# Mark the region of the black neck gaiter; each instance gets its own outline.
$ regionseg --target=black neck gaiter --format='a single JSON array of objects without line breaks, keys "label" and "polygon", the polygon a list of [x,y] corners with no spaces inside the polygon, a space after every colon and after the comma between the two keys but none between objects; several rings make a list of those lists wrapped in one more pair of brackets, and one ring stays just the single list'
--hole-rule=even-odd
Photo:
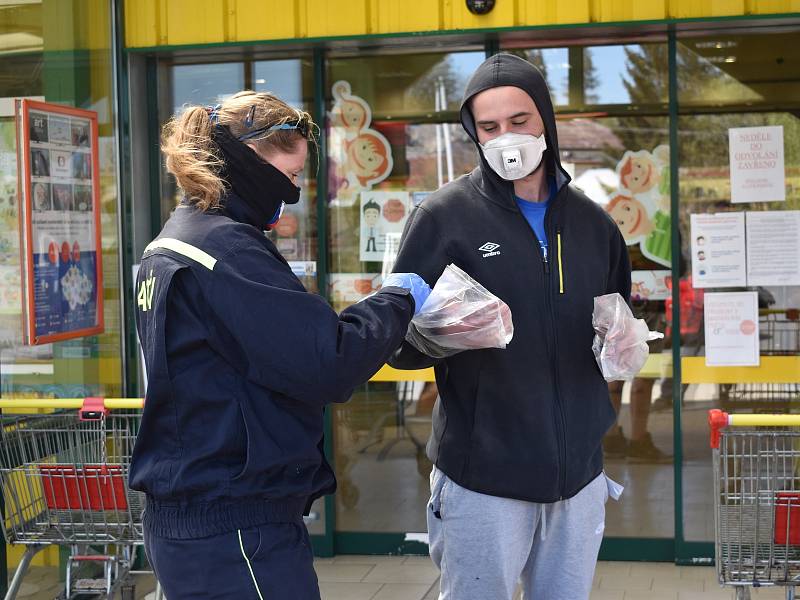
[{"label": "black neck gaiter", "polygon": [[283,203],[294,204],[299,201],[300,188],[294,185],[288,177],[271,164],[265,161],[249,146],[236,139],[225,125],[216,124],[212,134],[212,139],[220,149],[224,163],[220,176],[228,185],[233,193],[225,195],[223,211],[236,221],[245,222],[265,231],[278,219]]}]

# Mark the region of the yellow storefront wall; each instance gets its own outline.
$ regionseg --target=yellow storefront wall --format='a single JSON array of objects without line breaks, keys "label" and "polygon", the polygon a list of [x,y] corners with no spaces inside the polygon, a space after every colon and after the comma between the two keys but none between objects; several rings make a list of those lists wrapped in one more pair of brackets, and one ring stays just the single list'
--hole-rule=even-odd
[{"label": "yellow storefront wall", "polygon": [[573,24],[603,23],[781,14],[800,12],[800,0],[610,0],[497,0],[495,8],[487,15],[477,16],[469,13],[463,0],[426,0],[411,6],[407,0],[127,0],[125,4],[125,39],[128,48],[329,37]]}]

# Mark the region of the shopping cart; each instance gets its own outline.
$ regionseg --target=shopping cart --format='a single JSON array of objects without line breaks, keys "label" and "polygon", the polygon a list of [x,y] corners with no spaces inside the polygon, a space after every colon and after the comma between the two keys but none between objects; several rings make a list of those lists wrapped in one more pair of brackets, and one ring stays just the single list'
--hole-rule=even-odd
[{"label": "shopping cart", "polygon": [[787,599],[795,599],[795,586],[800,585],[800,415],[729,414],[719,410],[710,410],[709,417],[713,454],[715,521],[715,549],[717,572],[720,584],[734,586],[736,599],[750,599],[750,587],[785,586]]},{"label": "shopping cart", "polygon": [[[51,545],[67,546],[71,551],[66,566],[66,587],[61,597],[66,599],[94,597],[112,599],[119,590],[122,600],[134,599],[135,587],[131,574],[135,548],[143,543],[142,516],[144,505],[143,494],[128,489],[127,481],[131,455],[140,423],[142,400],[89,398],[84,400],[2,400],[0,406],[3,410],[14,409],[25,414],[3,414],[0,442],[0,483],[4,505],[2,528],[7,543],[26,545],[26,550],[10,584],[6,599],[15,598],[32,559],[38,552]],[[40,409],[53,409],[43,415]]]},{"label": "shopping cart", "polygon": [[[800,382],[788,383],[742,383],[722,386],[720,393],[721,406],[723,410],[750,410],[754,412],[789,412],[793,403],[800,403]],[[759,319],[760,354],[764,356],[792,356],[800,354],[800,310],[796,309],[781,310],[761,309]]]}]

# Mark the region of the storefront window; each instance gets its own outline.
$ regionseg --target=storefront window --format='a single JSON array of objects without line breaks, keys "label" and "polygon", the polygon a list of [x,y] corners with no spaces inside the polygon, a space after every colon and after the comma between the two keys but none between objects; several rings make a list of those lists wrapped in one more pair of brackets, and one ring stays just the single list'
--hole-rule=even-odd
[{"label": "storefront window", "polygon": [[667,45],[662,43],[658,44],[615,45],[591,47],[583,49],[583,71],[585,104],[590,105],[620,105],[631,104],[635,106],[664,104],[668,103],[668,72]]},{"label": "storefront window", "polygon": [[184,105],[214,105],[240,90],[244,89],[244,63],[217,63],[211,64],[177,65],[172,68],[172,86],[173,112],[179,112]]},{"label": "storefront window", "polygon": [[[512,52],[527,60],[537,67],[543,74],[550,90],[554,106],[568,106],[570,102],[569,88],[571,67],[568,48],[538,48],[517,50]],[[587,75],[594,76],[594,69],[587,69]]]},{"label": "storefront window", "polygon": [[666,43],[627,44],[616,44],[583,47],[579,46],[552,48],[525,48],[521,41],[517,41],[504,46],[503,50],[517,55],[529,61],[541,71],[547,81],[553,103],[556,110],[592,112],[594,108],[618,105],[626,111],[636,110],[665,111],[668,100],[668,61]]},{"label": "storefront window", "polygon": [[[672,380],[671,337],[667,311],[668,283],[672,261],[670,238],[669,142],[667,45],[659,43],[528,50],[516,48],[512,51],[528,59],[545,73],[555,103],[562,165],[573,175],[573,184],[606,210],[618,223],[628,244],[633,269],[633,309],[636,316],[645,320],[651,329],[665,334],[665,340],[652,343],[650,359],[637,378],[630,382],[613,382],[609,387],[612,403],[620,416],[604,440],[605,467],[608,474],[627,488],[620,501],[607,503],[607,537],[672,537],[674,530]],[[547,53],[567,59],[568,79],[553,79]],[[559,118],[559,113],[570,113],[576,109],[588,111],[603,104],[605,116]],[[641,211],[643,219],[635,224],[625,217],[627,209]],[[567,99],[559,86],[571,78]],[[630,108],[646,108],[645,114],[632,115]]]},{"label": "storefront window", "polygon": [[[800,210],[800,120],[795,109],[800,83],[800,66],[796,32],[764,35],[728,35],[682,40],[678,75],[683,100],[690,105],[730,105],[734,112],[686,115],[679,118],[680,160],[680,230],[687,269],[681,281],[681,327],[684,374],[683,426],[684,531],[688,540],[707,541],[714,540],[714,496],[708,477],[711,469],[705,411],[713,407],[732,412],[794,412],[800,397],[800,374],[781,368],[775,357],[800,356],[800,276],[795,259],[784,262],[781,256],[791,254],[800,233],[796,211]],[[752,298],[752,343],[759,365],[738,369],[734,383],[715,383],[717,369],[710,365],[720,359],[715,325],[707,339],[706,305],[719,299],[718,293],[749,292]],[[783,142],[783,161],[777,161],[772,170],[783,175],[783,186],[763,183],[764,164],[756,165],[744,157],[730,159],[731,128],[748,128],[749,138],[772,145],[764,136],[779,129]],[[757,173],[761,183],[755,188],[732,181],[731,164],[745,183]],[[755,113],[750,107],[761,103],[786,109]],[[720,234],[707,235],[709,226],[726,235],[728,246],[723,249]],[[737,153],[739,134],[733,135]],[[744,194],[747,201],[733,203]],[[767,263],[758,257],[766,251]],[[775,202],[776,194],[785,198]]]},{"label": "storefront window", "polygon": [[295,59],[273,60],[260,61],[253,63],[253,90],[260,92],[269,92],[277,96],[292,106],[302,107],[306,110],[310,110],[313,93],[313,73],[310,59],[299,60]]},{"label": "storefront window", "polygon": [[[17,397],[32,398],[104,396],[118,397],[124,395],[122,382],[120,296],[118,211],[115,119],[111,70],[110,4],[98,0],[72,5],[71,12],[72,26],[64,28],[63,15],[55,3],[9,3],[0,10],[0,164],[0,390],[3,398]],[[105,330],[103,334],[37,346],[27,346],[22,343],[22,304],[20,264],[14,98],[29,97],[97,112],[99,129],[99,159],[101,228]]]},{"label": "storefront window", "polygon": [[[311,60],[294,58],[262,61],[180,65],[167,66],[170,85],[168,103],[162,102],[161,124],[186,105],[213,106],[232,94],[245,89],[245,81],[250,81],[255,91],[272,93],[291,105],[310,112],[313,104],[313,81]],[[283,218],[268,234],[309,290],[317,292],[316,174],[318,159],[312,152],[301,185],[301,201],[297,204],[286,207]],[[162,200],[161,205],[162,222],[166,220],[180,199],[179,191],[172,177],[163,169],[161,177]],[[173,113],[164,109],[171,105]]]},{"label": "storefront window", "polygon": [[800,85],[797,80],[798,62],[797,32],[777,31],[768,35],[769,44],[764,36],[740,34],[723,34],[690,38],[682,41],[678,44],[679,98],[681,106],[730,106],[779,105],[800,98]]},{"label": "storefront window", "polygon": [[[329,230],[329,296],[338,311],[380,288],[383,275],[390,271],[405,221],[413,207],[438,187],[473,169],[477,160],[474,145],[457,122],[457,113],[468,77],[485,58],[483,52],[332,58],[329,64],[328,132]],[[424,505],[429,495],[428,481],[431,465],[423,453],[431,428],[431,412],[437,393],[434,383],[390,382],[368,384],[358,389],[349,403],[336,406],[334,414],[336,465],[339,483],[336,526],[339,531],[426,532]]]}]

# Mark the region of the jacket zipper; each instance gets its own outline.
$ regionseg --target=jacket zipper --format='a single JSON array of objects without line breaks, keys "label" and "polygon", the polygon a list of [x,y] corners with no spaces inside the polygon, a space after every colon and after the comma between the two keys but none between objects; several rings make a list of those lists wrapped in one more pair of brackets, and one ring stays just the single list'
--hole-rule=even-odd
[{"label": "jacket zipper", "polygon": [[563,295],[564,293],[564,276],[563,272],[562,251],[562,240],[560,227],[556,229],[557,241],[557,254],[559,277],[559,293]]},{"label": "jacket zipper", "polygon": [[[559,446],[561,467],[559,471],[559,501],[564,498],[567,466],[566,451],[566,429],[564,412],[562,400],[560,395],[559,384],[560,375],[558,365],[558,355],[557,322],[554,305],[554,291],[551,293],[551,279],[549,274],[546,278],[548,285],[546,297],[550,316],[551,334],[553,342],[552,367],[553,371],[556,402],[558,410],[558,420],[560,448]],[[548,209],[545,218],[545,232],[549,230],[548,225],[550,214]],[[557,239],[559,246],[559,276],[561,276],[560,251],[560,232]]]},{"label": "jacket zipper", "polygon": [[[563,500],[565,492],[564,490],[566,478],[566,435],[565,418],[559,389],[558,346],[556,334],[556,319],[551,289],[550,265],[547,254],[541,246],[540,241],[532,228],[527,227],[536,242],[536,246],[542,259],[543,269],[545,275],[546,291],[545,295],[550,317],[550,336],[553,341],[551,357],[557,408],[557,424],[559,443],[559,460],[560,464],[558,485],[559,501]],[[545,212],[545,235],[547,238],[548,225],[551,214],[552,202]],[[557,231],[559,250],[559,273],[561,273],[560,254],[560,227]],[[550,245],[548,238],[547,242],[549,249]]]}]

